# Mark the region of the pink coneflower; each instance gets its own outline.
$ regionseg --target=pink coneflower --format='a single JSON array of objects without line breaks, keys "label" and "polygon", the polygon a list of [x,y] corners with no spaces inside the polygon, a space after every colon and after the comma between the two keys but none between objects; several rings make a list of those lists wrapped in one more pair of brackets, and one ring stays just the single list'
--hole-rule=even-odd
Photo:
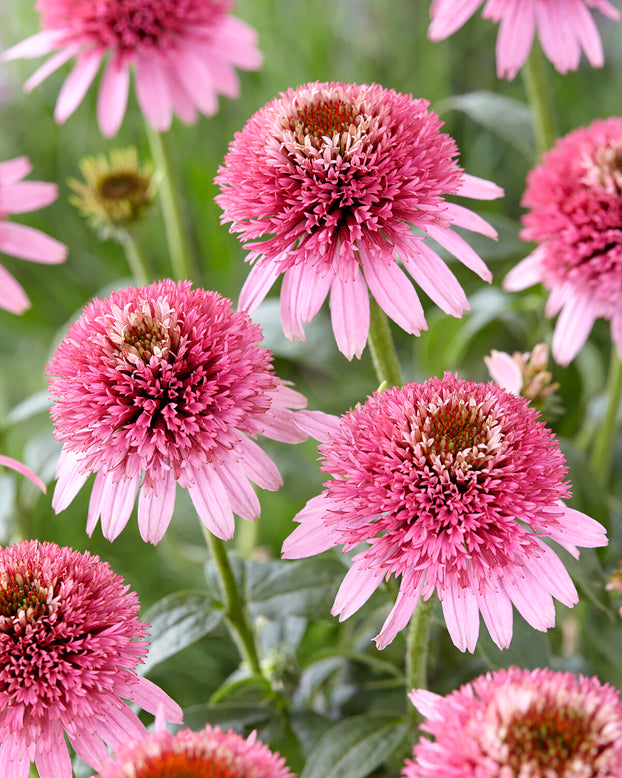
[{"label": "pink coneflower", "polygon": [[25,476],[43,492],[45,493],[46,489],[45,485],[37,475],[32,470],[22,463],[10,457],[4,455],[0,455],[0,466],[7,467]]},{"label": "pink coneflower", "polygon": [[55,111],[55,120],[61,124],[75,111],[92,83],[104,60],[108,57],[98,94],[97,111],[99,125],[104,136],[112,136],[118,131],[125,113],[129,90],[131,67],[135,67],[135,86],[138,103],[148,122],[159,131],[168,130],[174,113],[187,124],[196,121],[198,111],[209,116],[217,112],[217,94],[238,97],[239,85],[234,68],[255,69],[262,65],[255,30],[229,14],[234,4],[227,0],[38,0],[37,7],[41,15],[41,31],[5,52],[3,59],[32,58],[55,52],[26,82],[26,90],[32,89],[73,57],[77,62],[61,88]]},{"label": "pink coneflower", "polygon": [[552,375],[548,368],[549,353],[546,343],[538,343],[531,352],[515,352],[511,355],[507,353],[493,349],[490,355],[484,357],[490,376],[496,383],[508,392],[525,397],[529,400],[543,400],[560,386],[556,383],[551,383]]},{"label": "pink coneflower", "polygon": [[[564,73],[578,68],[583,49],[592,67],[602,67],[604,63],[603,49],[598,29],[588,8],[594,8],[617,22],[621,13],[607,0],[486,0],[482,16],[500,24],[496,47],[497,73],[499,78],[513,79],[529,55],[536,31],[545,54],[559,72]],[[475,13],[485,0],[433,0],[430,13],[432,19],[428,33],[430,40],[440,41],[453,34]]]},{"label": "pink coneflower", "polygon": [[518,291],[539,282],[551,291],[546,307],[547,316],[553,316],[560,312],[553,336],[552,353],[556,362],[565,366],[575,357],[585,342],[596,319],[603,318],[610,320],[612,338],[622,358],[622,117],[593,121],[589,127],[577,129],[560,139],[552,149],[543,156],[541,164],[529,172],[523,205],[531,210],[523,217],[522,239],[539,243],[538,247],[509,273],[504,281],[504,289]]},{"label": "pink coneflower", "polygon": [[408,622],[420,599],[428,600],[436,588],[450,635],[460,650],[474,651],[479,631],[479,611],[496,645],[507,648],[512,637],[512,603],[532,626],[543,631],[555,623],[553,596],[570,607],[577,602],[577,593],[562,563],[543,539],[554,540],[576,555],[576,546],[597,546],[607,544],[603,526],[560,501],[569,494],[565,462],[556,440],[524,398],[513,396],[492,383],[486,385],[457,379],[448,373],[443,377],[378,392],[341,418],[340,426],[321,444],[322,471],[331,475],[322,494],[310,500],[296,518],[300,524],[285,542],[282,553],[289,558],[307,557],[341,544],[346,552],[365,542],[368,546],[356,554],[337,594],[332,613],[343,620],[358,610],[379,586],[392,575],[401,579],[397,600],[375,641],[383,649]]},{"label": "pink coneflower", "polygon": [[332,323],[337,344],[346,357],[360,356],[366,342],[369,325],[368,289],[385,312],[405,331],[418,334],[426,325],[423,310],[411,281],[397,264],[398,256],[406,270],[430,298],[446,312],[458,317],[469,307],[462,288],[451,271],[422,237],[413,235],[412,226],[418,227],[486,281],[492,280],[489,270],[467,242],[450,228],[453,224],[496,238],[494,228],[463,206],[444,201],[447,194],[486,199],[500,197],[503,191],[492,183],[468,175],[457,165],[457,146],[451,137],[440,132],[441,122],[428,108],[429,103],[374,85],[311,83],[281,94],[256,113],[232,142],[216,180],[223,192],[215,198],[224,211],[222,218],[250,249],[247,259],[254,264],[240,296],[240,308],[252,313],[282,273],[281,315],[284,332],[291,339],[304,339],[303,323],[312,320],[330,291]]},{"label": "pink coneflower", "polygon": [[40,778],[72,778],[71,762],[64,733],[81,759],[94,766],[107,756],[106,744],[113,748],[145,735],[145,727],[123,700],[128,700],[153,713],[157,712],[171,722],[182,722],[181,709],[160,688],[136,674],[135,667],[147,653],[146,626],[138,620],[139,603],[137,595],[99,558],[51,543],[25,541],[0,549],[0,760],[3,778],[28,778],[30,763],[35,762]]},{"label": "pink coneflower", "polygon": [[513,667],[481,676],[445,697],[423,690],[415,690],[409,695],[412,702],[426,719],[420,728],[434,737],[434,742],[423,736],[414,748],[413,760],[407,760],[402,773],[403,778],[611,778],[619,775],[622,761],[622,707],[618,690],[596,679],[545,669],[526,670]]},{"label": "pink coneflower", "polygon": [[161,727],[150,733],[141,741],[117,750],[114,755],[99,766],[97,778],[291,778],[295,778],[285,764],[285,760],[256,738],[256,732],[251,733],[246,739],[230,730],[225,732],[208,724],[202,731],[196,732],[186,729],[178,731],[175,737]]},{"label": "pink coneflower", "polygon": [[[0,252],[27,260],[48,264],[56,264],[64,261],[67,254],[66,246],[41,232],[31,227],[7,221],[6,217],[11,214],[29,212],[48,205],[57,198],[57,188],[55,184],[36,181],[21,180],[31,172],[32,166],[28,158],[23,156],[0,163]],[[0,266],[0,307],[12,313],[21,314],[31,305],[22,287],[4,267]]]},{"label": "pink coneflower", "polygon": [[250,521],[260,514],[259,501],[248,479],[265,489],[277,490],[281,483],[277,467],[253,440],[258,434],[286,442],[298,442],[306,438],[296,425],[291,408],[305,407],[305,398],[282,383],[273,373],[271,352],[259,347],[262,332],[245,313],[232,311],[229,299],[202,289],[191,289],[191,283],[168,280],[115,292],[105,300],[92,300],[71,327],[47,368],[57,438],[64,443],[57,471],[58,480],[52,504],[57,513],[67,507],[93,471],[96,475],[88,511],[87,532],[92,533],[101,514],[103,534],[112,541],[127,523],[139,490],[138,521],[142,537],[155,544],[161,539],[173,513],[176,483],[187,489],[202,521],[217,536],[226,540],[234,534],[233,512]]}]

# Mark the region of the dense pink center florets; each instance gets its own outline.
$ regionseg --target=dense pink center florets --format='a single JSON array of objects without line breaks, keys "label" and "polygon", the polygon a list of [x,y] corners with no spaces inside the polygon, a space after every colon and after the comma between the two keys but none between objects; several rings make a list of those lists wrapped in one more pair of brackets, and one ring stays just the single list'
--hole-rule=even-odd
[{"label": "dense pink center florets", "polygon": [[622,303],[622,119],[613,117],[607,120],[594,122],[587,128],[581,128],[564,136],[529,175],[523,204],[531,210],[523,217],[524,229],[520,235],[525,239],[543,243],[546,249],[542,255],[542,282],[550,289],[569,283],[578,294],[589,293],[603,307],[596,312],[609,318]]},{"label": "dense pink center florets", "polygon": [[80,453],[88,470],[118,469],[121,475],[131,476],[144,469],[154,481],[163,470],[174,469],[176,479],[187,461],[201,465],[219,458],[219,451],[235,446],[240,432],[252,435],[262,431],[262,420],[271,407],[271,392],[276,386],[269,351],[257,347],[263,335],[246,314],[232,312],[230,302],[213,292],[190,288],[191,284],[166,281],[146,287],[122,290],[103,301],[96,300],[88,305],[79,321],[72,326],[48,367],[50,392],[55,400],[52,412],[58,436],[70,449]]},{"label": "dense pink center florets", "polygon": [[148,650],[143,640],[145,628],[138,620],[139,603],[136,595],[127,591],[123,579],[97,558],[48,543],[24,541],[0,550],[0,730],[21,731],[22,726],[35,729],[52,715],[68,723],[77,712],[87,715],[97,708],[99,700],[132,680],[135,666]]},{"label": "dense pink center florets", "polygon": [[200,28],[200,32],[218,23],[228,12],[232,5],[228,0],[97,0],[39,0],[37,7],[42,16],[42,28],[47,29],[58,29],[71,31],[71,37],[106,49],[113,48],[132,52],[140,48],[157,47],[167,43],[192,28]]},{"label": "dense pink center florets", "polygon": [[448,374],[443,378],[379,392],[344,417],[338,435],[319,448],[325,459],[322,469],[334,477],[325,484],[332,507],[326,522],[349,548],[370,540],[387,574],[402,574],[407,569],[428,569],[428,581],[433,583],[435,576],[456,575],[463,586],[468,585],[467,568],[485,577],[485,570],[517,564],[525,554],[539,554],[532,532],[544,532],[556,523],[556,502],[569,493],[564,482],[566,469],[562,455],[550,432],[523,399],[509,394],[499,387],[458,380]]}]

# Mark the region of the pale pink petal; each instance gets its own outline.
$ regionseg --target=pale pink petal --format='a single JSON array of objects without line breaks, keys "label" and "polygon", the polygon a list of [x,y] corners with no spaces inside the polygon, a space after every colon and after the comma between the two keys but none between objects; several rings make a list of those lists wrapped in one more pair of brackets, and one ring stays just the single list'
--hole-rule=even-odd
[{"label": "pale pink petal", "polygon": [[465,23],[476,11],[484,0],[433,0],[430,11],[431,18],[432,20],[428,30],[428,37],[433,41],[439,41],[448,37],[465,24]]},{"label": "pale pink petal", "polygon": [[1,181],[0,188],[0,212],[9,213],[20,213],[29,212],[48,205],[56,200],[59,191],[55,184],[35,181],[26,181],[7,186]]},{"label": "pale pink petal", "polygon": [[30,307],[30,303],[22,287],[4,267],[0,264],[0,308],[15,314],[21,314]]},{"label": "pale pink petal", "polygon": [[108,751],[105,746],[100,736],[96,732],[93,726],[85,722],[83,726],[75,727],[71,733],[68,733],[69,740],[77,755],[85,762],[90,765],[97,765],[108,755]]},{"label": "pale pink petal", "polygon": [[330,438],[337,430],[340,424],[340,418],[336,416],[319,411],[308,411],[304,410],[295,414],[295,423],[305,434],[321,442],[327,442]]},{"label": "pale pink petal", "polygon": [[43,30],[2,52],[1,59],[5,61],[22,58],[35,58],[46,54],[52,51],[61,43],[67,32],[66,30]]},{"label": "pale pink petal", "polygon": [[501,585],[525,620],[534,628],[542,632],[555,625],[555,610],[553,600],[550,594],[542,589],[537,580],[534,580],[527,571],[523,578],[519,578],[509,574],[501,576]]},{"label": "pale pink petal", "polygon": [[541,550],[540,557],[530,556],[525,559],[524,565],[531,573],[533,577],[548,593],[568,607],[573,607],[578,601],[578,594],[572,581],[562,562],[552,549],[538,539],[535,539]]},{"label": "pale pink petal", "polygon": [[76,109],[82,100],[97,74],[103,58],[103,52],[90,51],[81,55],[60,90],[54,113],[54,118],[57,123],[63,123]]},{"label": "pale pink petal", "polygon": [[454,203],[445,203],[443,213],[454,225],[473,231],[495,240],[499,237],[495,228],[488,222],[477,214],[467,208]]},{"label": "pale pink petal", "polygon": [[9,222],[1,222],[0,227],[0,250],[7,254],[27,260],[47,264],[56,264],[65,261],[67,254],[67,247],[63,244],[40,231],[25,225]]},{"label": "pale pink petal", "polygon": [[436,226],[437,225],[425,225],[425,231],[428,235],[456,257],[457,259],[474,272],[485,281],[490,283],[492,280],[492,273],[480,257],[465,240],[450,229]]},{"label": "pale pink petal", "polygon": [[611,336],[613,341],[617,348],[621,361],[622,359],[622,312],[616,312],[611,319]]},{"label": "pale pink petal", "polygon": [[233,537],[235,528],[234,518],[227,491],[219,478],[210,465],[206,465],[202,468],[193,470],[194,483],[189,482],[187,488],[193,503],[201,520],[212,533],[223,540],[227,540]]},{"label": "pale pink petal", "polygon": [[326,526],[323,519],[332,504],[323,493],[310,499],[302,510],[294,517],[294,521],[301,523],[285,540],[282,547],[282,558],[291,559],[303,558],[313,554],[318,554],[332,548],[340,542],[338,536]]},{"label": "pale pink petal", "polygon": [[572,22],[568,15],[573,12],[567,0],[561,5],[555,0],[547,0],[547,3],[539,2],[536,8],[536,13],[539,38],[545,54],[559,72],[565,73],[569,70],[576,70],[579,64],[581,54],[581,50],[573,29]]},{"label": "pale pink petal", "polygon": [[36,70],[27,80],[24,85],[24,91],[28,93],[45,80],[50,75],[75,56],[82,50],[82,44],[77,44],[69,45],[59,51],[51,57]]},{"label": "pale pink petal", "polygon": [[408,623],[420,601],[421,592],[425,583],[425,575],[421,575],[416,586],[408,580],[404,580],[401,585],[395,604],[385,621],[380,632],[374,639],[379,650],[384,649]]},{"label": "pale pink petal", "polygon": [[238,309],[246,312],[250,314],[257,308],[273,285],[280,274],[280,270],[277,262],[269,262],[263,263],[257,262],[252,268],[241,290],[238,305]]},{"label": "pale pink petal", "polygon": [[258,35],[255,29],[243,21],[233,16],[226,16],[218,30],[216,43],[227,55],[228,59],[241,69],[256,70],[261,67],[263,60],[261,53],[257,48],[258,40]]},{"label": "pale pink petal", "polygon": [[347,619],[363,605],[375,591],[382,582],[382,571],[375,570],[373,566],[370,567],[369,561],[364,558],[354,562],[352,566],[345,575],[337,593],[331,612],[333,616],[339,616],[339,622]]},{"label": "pale pink petal", "polygon": [[493,349],[490,356],[484,356],[484,360],[488,369],[489,374],[493,381],[506,390],[516,395],[520,395],[523,384],[523,376],[520,368],[516,361],[507,353],[498,351]]},{"label": "pale pink petal", "polygon": [[90,476],[90,472],[85,470],[81,467],[79,458],[63,446],[58,462],[56,473],[57,482],[55,488],[52,500],[52,508],[57,514],[68,507]]},{"label": "pale pink petal", "polygon": [[200,51],[193,45],[183,46],[173,49],[167,59],[177,79],[187,93],[191,95],[194,103],[199,110],[206,115],[210,116],[217,112],[218,104],[216,91],[212,75],[203,58]]},{"label": "pale pink petal", "polygon": [[485,200],[492,200],[504,196],[504,191],[501,187],[486,179],[464,173],[462,177],[461,185],[455,194],[476,199]]},{"label": "pale pink petal", "polygon": [[475,595],[469,588],[461,588],[456,582],[449,580],[445,589],[439,592],[444,616],[448,630],[453,642],[460,651],[468,650],[471,654],[474,651],[479,632],[479,609]]},{"label": "pale pink petal", "polygon": [[260,516],[260,503],[255,491],[237,462],[231,458],[225,458],[217,468],[218,476],[226,490],[234,513],[246,520],[252,521]]},{"label": "pale pink petal", "polygon": [[126,525],[131,515],[136,498],[139,482],[139,473],[132,477],[123,477],[115,482],[116,474],[108,473],[105,477],[105,481],[101,498],[101,519],[102,533],[109,541],[113,541],[120,533]]},{"label": "pale pink petal", "polygon": [[503,281],[503,289],[507,291],[520,291],[541,282],[541,263],[544,256],[543,247],[538,247],[524,259],[519,262],[505,277]]},{"label": "pale pink petal", "polygon": [[552,343],[552,356],[558,364],[565,366],[574,358],[586,341],[596,318],[594,299],[586,295],[576,295],[574,300],[569,300],[564,306],[557,320],[554,331]]},{"label": "pale pink petal", "polygon": [[367,251],[361,250],[360,252],[365,279],[372,295],[387,315],[408,333],[417,335],[423,330],[427,329],[424,312],[414,287],[406,275],[394,261],[386,262],[379,257],[370,256]]},{"label": "pale pink petal", "polygon": [[356,266],[353,280],[343,281],[339,276],[335,276],[331,286],[330,303],[332,327],[339,350],[349,361],[355,356],[359,359],[366,344],[369,328],[369,294],[367,285],[360,269]]},{"label": "pale pink petal", "polygon": [[218,53],[213,45],[208,46],[210,47],[205,48],[201,56],[209,69],[214,86],[218,93],[222,94],[232,99],[237,99],[240,91],[240,86],[238,77],[234,69],[226,60],[223,55]]},{"label": "pale pink petal", "polygon": [[193,92],[189,92],[184,79],[180,78],[176,68],[171,67],[169,63],[163,73],[168,85],[168,93],[170,97],[173,113],[183,122],[188,125],[192,124],[196,121],[198,114],[196,102]]},{"label": "pale pink petal", "polygon": [[475,583],[474,591],[478,605],[487,628],[494,643],[501,649],[509,647],[513,632],[513,618],[512,603],[506,592],[502,589],[495,591],[487,586],[482,592]]},{"label": "pale pink petal", "polygon": [[608,542],[606,530],[601,524],[585,514],[560,502],[559,506],[563,512],[563,516],[560,520],[560,526],[551,525],[546,531],[549,537],[564,547],[566,543],[578,546],[589,548],[606,546]]},{"label": "pale pink petal", "polygon": [[89,536],[91,536],[97,524],[101,513],[102,499],[104,495],[104,489],[106,481],[105,473],[101,471],[96,475],[90,497],[87,516],[86,531]]},{"label": "pale pink petal", "polygon": [[35,762],[40,778],[72,778],[73,772],[69,752],[64,737],[60,722],[53,720],[47,722],[36,744],[35,757]]},{"label": "pale pink petal", "polygon": [[574,20],[574,29],[578,40],[586,55],[588,60],[593,67],[602,67],[604,64],[604,55],[602,42],[598,28],[591,14],[581,1],[573,3],[572,12]]},{"label": "pale pink petal", "polygon": [[139,56],[136,61],[135,86],[137,99],[141,109],[150,124],[159,132],[165,132],[169,129],[172,119],[172,102],[165,70],[156,55],[150,56]]},{"label": "pale pink petal", "polygon": [[463,290],[455,276],[449,268],[433,250],[423,242],[419,243],[418,252],[407,256],[401,255],[400,258],[406,269],[415,281],[434,303],[438,305],[444,312],[460,318],[464,310],[470,310],[470,306]]},{"label": "pale pink petal", "polygon": [[443,698],[442,696],[424,689],[415,689],[407,694],[410,701],[423,716],[429,719],[438,717],[439,703]]},{"label": "pale pink petal", "polygon": [[173,470],[164,471],[163,477],[153,481],[145,481],[140,490],[138,505],[138,523],[141,536],[144,541],[156,544],[161,540],[169,524],[173,514],[175,504],[176,482]]},{"label": "pale pink petal", "polygon": [[41,491],[45,493],[46,489],[45,485],[37,475],[29,468],[24,464],[10,457],[4,455],[0,455],[0,466],[7,467],[25,476],[35,484]]},{"label": "pale pink petal", "polygon": [[116,750],[119,746],[141,740],[146,736],[146,729],[136,714],[125,705],[106,705],[106,700],[101,700],[101,716],[98,720],[98,732],[109,747]]},{"label": "pale pink petal", "polygon": [[503,78],[513,79],[525,61],[531,49],[535,33],[536,19],[536,0],[521,0],[509,4],[507,9],[501,18],[496,46],[497,76]]},{"label": "pale pink petal", "polygon": [[281,318],[284,334],[291,339],[305,340],[303,322],[309,322],[319,310],[329,291],[334,277],[329,272],[321,276],[314,267],[306,263],[302,263],[287,270],[284,275],[280,298]]},{"label": "pale pink petal", "polygon": [[27,156],[22,156],[0,163],[0,186],[9,186],[16,183],[22,179],[32,171],[32,164]]},{"label": "pale pink petal", "polygon": [[144,710],[154,715],[157,713],[164,716],[165,721],[172,723],[179,724],[183,723],[183,715],[181,707],[168,695],[156,685],[145,677],[137,676],[134,683],[130,687],[127,698]]},{"label": "pale pink petal", "polygon": [[22,741],[24,739],[20,737],[17,743],[6,741],[0,744],[0,763],[6,772],[6,778],[29,778],[30,768],[30,757],[28,753],[24,753]]},{"label": "pale pink petal", "polygon": [[113,56],[104,71],[98,92],[97,109],[98,124],[104,137],[112,137],[118,132],[124,117],[128,100],[130,79],[129,64],[123,63],[119,57]]},{"label": "pale pink petal", "polygon": [[282,480],[277,467],[270,457],[255,442],[244,436],[240,436],[239,442],[243,455],[240,465],[247,477],[262,488],[272,491],[278,490],[282,484]]}]

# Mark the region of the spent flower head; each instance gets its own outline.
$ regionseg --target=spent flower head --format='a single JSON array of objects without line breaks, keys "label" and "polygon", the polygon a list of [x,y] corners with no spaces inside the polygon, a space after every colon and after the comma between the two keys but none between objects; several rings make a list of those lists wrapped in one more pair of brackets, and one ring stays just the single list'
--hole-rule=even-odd
[{"label": "spent flower head", "polygon": [[616,21],[621,17],[618,9],[607,0],[511,0],[464,0],[457,4],[455,0],[433,0],[430,12],[432,18],[428,34],[431,40],[440,41],[453,34],[484,4],[483,17],[500,24],[496,47],[497,73],[499,78],[513,79],[530,54],[536,31],[545,54],[559,72],[564,73],[578,68],[583,50],[592,67],[602,67],[604,63],[604,54],[599,31],[589,9],[595,8],[606,16]]},{"label": "spent flower head", "polygon": [[[442,123],[429,109],[429,103],[373,84],[311,83],[284,92],[260,109],[236,135],[215,180],[222,192],[215,199],[223,210],[222,221],[244,242],[252,268],[240,296],[240,308],[252,313],[281,274],[281,316],[284,332],[290,339],[304,339],[303,323],[313,319],[329,293],[333,331],[339,348],[349,359],[362,353],[369,330],[369,293],[401,328],[417,335],[426,325],[423,309],[410,279],[397,264],[398,256],[409,275],[442,310],[458,317],[470,306],[457,279],[424,237],[431,237],[487,282],[493,277],[481,258],[451,227],[455,225],[495,238],[497,232],[486,222],[468,209],[444,199],[450,194],[490,200],[502,195],[502,190],[490,182],[465,174],[457,162],[458,149],[452,138],[440,131]],[[413,227],[420,228],[423,234],[414,236]]]},{"label": "spent flower head", "polygon": [[553,336],[552,353],[556,362],[565,366],[574,358],[586,341],[596,319],[603,318],[611,322],[611,338],[622,358],[622,118],[612,117],[605,120],[597,120],[587,127],[574,130],[559,140],[551,150],[544,154],[539,165],[529,173],[522,204],[530,210],[523,217],[522,239],[538,243],[538,247],[504,278],[504,288],[511,291],[521,290],[539,282],[550,291],[545,313],[551,317],[559,313]]},{"label": "spent flower head", "polygon": [[61,88],[54,115],[57,122],[63,123],[78,107],[102,66],[104,70],[98,92],[97,117],[102,133],[109,137],[116,134],[125,116],[132,70],[138,103],[147,121],[158,131],[167,131],[175,114],[185,123],[195,123],[198,112],[210,116],[217,112],[217,94],[235,98],[240,92],[235,68],[254,70],[261,66],[256,31],[230,14],[234,4],[227,0],[39,0],[36,7],[40,14],[40,32],[4,52],[3,59],[32,58],[54,53],[26,82],[25,88],[28,92],[68,61],[75,58],[76,62]]},{"label": "spent flower head", "polygon": [[345,552],[366,544],[355,556],[337,594],[332,612],[343,620],[359,609],[385,580],[393,576],[400,581],[398,598],[375,641],[380,649],[389,643],[410,619],[420,599],[428,600],[437,591],[451,638],[459,649],[473,651],[478,637],[480,612],[495,644],[506,648],[512,639],[512,604],[535,629],[545,630],[555,623],[554,597],[569,607],[577,603],[577,593],[562,563],[545,540],[554,540],[577,556],[576,546],[597,546],[607,544],[603,526],[561,501],[569,495],[565,461],[556,439],[524,398],[517,397],[490,383],[486,385],[459,379],[447,373],[443,378],[391,388],[367,398],[366,402],[343,416],[319,448],[322,471],[330,475],[322,494],[311,499],[295,518],[300,524],[284,543],[283,555],[290,558],[307,557],[341,544]]},{"label": "spent flower head", "polygon": [[102,300],[90,301],[59,346],[47,368],[56,436],[63,443],[52,504],[57,513],[67,507],[92,473],[96,473],[87,517],[87,532],[92,533],[101,514],[103,534],[112,541],[128,522],[138,493],[138,524],[144,540],[157,543],[166,531],[174,509],[176,483],[187,489],[202,522],[217,536],[226,540],[234,535],[234,513],[250,521],[260,514],[259,502],[249,480],[266,489],[277,490],[282,483],[277,468],[254,440],[259,435],[291,443],[307,438],[297,427],[292,409],[306,406],[305,398],[285,385],[273,372],[271,351],[260,347],[262,333],[245,312],[233,312],[230,301],[215,292],[191,288],[191,282],[164,280],[147,286],[123,289]]},{"label": "spent flower head", "polygon": [[75,193],[70,198],[70,202],[78,208],[102,238],[114,237],[122,240],[128,228],[140,220],[148,206],[152,203],[156,195],[156,179],[151,162],[140,165],[136,148],[131,147],[124,149],[112,149],[108,158],[103,154],[85,157],[78,163],[85,180],[70,179],[68,183]]},{"label": "spent flower head", "polygon": [[122,701],[126,699],[153,713],[157,712],[171,722],[181,723],[181,709],[161,690],[134,670],[147,653],[146,626],[138,620],[139,600],[119,575],[97,557],[53,544],[32,540],[0,548],[0,762],[3,778],[27,778],[31,762],[36,765],[40,778],[72,778],[72,768],[65,735],[78,755],[93,767],[107,755],[106,745],[115,748],[127,741],[143,737],[147,731],[136,714]]},{"label": "spent flower head", "polygon": [[497,778],[515,776],[522,778],[612,778],[619,775],[622,758],[622,703],[617,689],[596,679],[545,669],[526,670],[510,667],[479,677],[444,697],[425,690],[413,690],[409,698],[424,717],[421,729],[434,737],[433,741],[423,735],[414,748],[412,760],[407,760],[402,773],[403,778]]}]

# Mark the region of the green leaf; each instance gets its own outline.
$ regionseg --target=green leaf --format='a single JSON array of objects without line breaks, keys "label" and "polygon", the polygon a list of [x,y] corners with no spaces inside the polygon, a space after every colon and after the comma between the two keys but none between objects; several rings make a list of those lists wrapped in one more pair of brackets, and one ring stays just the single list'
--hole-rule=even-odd
[{"label": "green leaf", "polygon": [[235,704],[203,705],[193,706],[184,709],[184,726],[196,731],[200,730],[208,723],[226,730],[230,728],[241,733],[247,728],[255,728],[270,721],[274,713],[274,708],[266,704],[250,702],[246,703]]},{"label": "green leaf", "polygon": [[296,615],[311,619],[316,619],[328,614],[332,605],[336,591],[344,573],[343,563],[333,557],[316,557],[314,558],[291,561],[252,562],[247,564],[247,582],[249,594],[249,606],[253,616],[262,615],[268,618],[281,618],[285,615]]},{"label": "green leaf", "polygon": [[6,421],[7,426],[17,424],[26,420],[40,413],[46,412],[49,410],[51,402],[47,390],[43,390],[27,397],[17,405],[7,414]]},{"label": "green leaf", "polygon": [[407,726],[403,720],[388,712],[373,712],[349,718],[336,724],[321,737],[312,750],[300,778],[363,778],[368,775],[387,759],[399,745],[406,734]]},{"label": "green leaf", "polygon": [[497,135],[518,149],[532,162],[535,155],[535,143],[532,119],[529,107],[524,103],[506,96],[482,90],[478,90],[460,95],[451,96],[439,102],[436,106],[437,113],[441,113],[447,110],[456,110],[461,111],[478,124]]},{"label": "green leaf", "polygon": [[151,646],[148,656],[139,670],[143,675],[159,663],[190,645],[211,632],[220,624],[223,616],[222,611],[206,593],[193,591],[181,591],[167,596],[156,603],[144,613],[143,620],[151,625]]}]

